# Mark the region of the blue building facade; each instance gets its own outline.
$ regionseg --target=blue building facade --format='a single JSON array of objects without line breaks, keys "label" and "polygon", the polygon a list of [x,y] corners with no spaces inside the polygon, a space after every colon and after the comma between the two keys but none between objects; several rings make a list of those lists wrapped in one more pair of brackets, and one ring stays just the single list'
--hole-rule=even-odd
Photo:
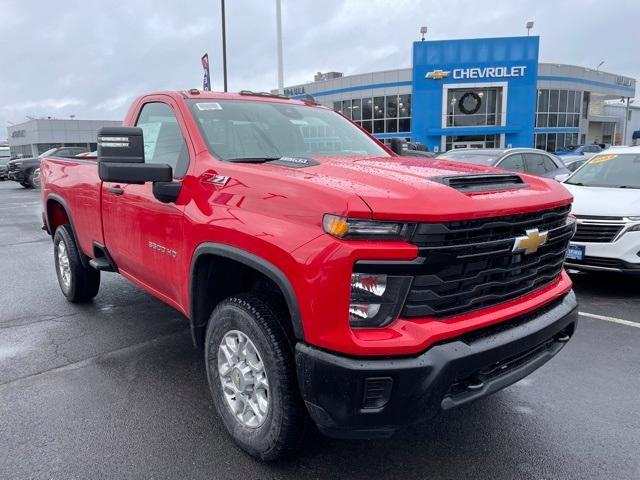
[{"label": "blue building facade", "polygon": [[494,147],[499,146],[528,147],[533,144],[535,118],[539,37],[518,37],[425,42],[415,42],[413,46],[412,92],[413,112],[412,139],[428,145],[432,152],[462,146]]},{"label": "blue building facade", "polygon": [[346,76],[332,71],[329,77],[318,72],[317,81],[286,87],[284,93],[296,99],[311,94],[317,101],[342,113],[383,141],[397,136],[426,144],[431,151],[440,152],[456,148],[485,148],[534,147],[554,151],[570,144],[595,142],[620,144],[622,129],[619,118],[606,115],[605,101],[635,97],[636,80],[622,75],[566,64],[539,63],[539,36],[413,42],[410,68],[358,74]]}]

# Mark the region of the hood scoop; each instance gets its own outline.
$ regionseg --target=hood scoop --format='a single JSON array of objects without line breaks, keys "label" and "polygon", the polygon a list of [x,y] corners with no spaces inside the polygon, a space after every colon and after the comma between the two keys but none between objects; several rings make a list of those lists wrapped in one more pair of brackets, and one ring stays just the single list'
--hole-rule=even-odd
[{"label": "hood scoop", "polygon": [[473,174],[471,175],[460,175],[450,176],[430,177],[429,180],[445,185],[462,192],[468,192],[472,193],[488,191],[509,190],[524,188],[528,186],[519,175],[513,174]]}]

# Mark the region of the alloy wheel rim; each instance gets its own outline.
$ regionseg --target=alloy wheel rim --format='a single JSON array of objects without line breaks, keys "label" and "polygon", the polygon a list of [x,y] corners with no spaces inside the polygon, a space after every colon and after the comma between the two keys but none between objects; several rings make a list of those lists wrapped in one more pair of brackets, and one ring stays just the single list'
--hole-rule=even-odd
[{"label": "alloy wheel rim", "polygon": [[36,168],[33,173],[33,182],[35,186],[39,187],[40,185],[40,168]]},{"label": "alloy wheel rim", "polygon": [[237,330],[231,330],[224,335],[218,349],[218,371],[223,394],[227,405],[237,421],[247,428],[258,428],[264,423],[270,406],[269,386],[266,371],[259,352],[250,338],[242,332]]},{"label": "alloy wheel rim", "polygon": [[58,244],[57,249],[58,269],[60,274],[60,278],[65,289],[69,289],[71,277],[71,272],[68,255],[65,243],[61,240]]}]

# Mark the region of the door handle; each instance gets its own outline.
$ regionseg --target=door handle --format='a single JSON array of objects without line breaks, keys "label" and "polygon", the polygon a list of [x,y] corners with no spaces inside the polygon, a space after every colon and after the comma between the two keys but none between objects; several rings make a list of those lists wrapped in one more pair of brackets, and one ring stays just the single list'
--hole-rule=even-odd
[{"label": "door handle", "polygon": [[109,192],[115,195],[121,195],[124,193],[124,189],[117,185],[109,188]]}]

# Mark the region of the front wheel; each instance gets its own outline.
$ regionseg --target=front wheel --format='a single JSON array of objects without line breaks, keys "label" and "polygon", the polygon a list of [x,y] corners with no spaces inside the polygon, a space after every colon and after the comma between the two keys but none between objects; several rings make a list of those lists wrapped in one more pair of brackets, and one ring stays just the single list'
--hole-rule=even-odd
[{"label": "front wheel", "polygon": [[32,188],[40,188],[40,173],[41,171],[39,167],[38,167],[29,171],[27,178],[27,182],[30,186]]},{"label": "front wheel", "polygon": [[267,300],[253,294],[243,294],[228,299],[219,304],[212,314],[207,329],[205,352],[207,375],[215,406],[229,433],[237,444],[250,455],[267,461],[281,458],[296,449],[302,441],[307,425],[306,411],[297,387],[293,352],[278,318],[281,313]]},{"label": "front wheel", "polygon": [[54,237],[54,258],[57,276],[60,287],[67,300],[74,303],[88,302],[97,295],[100,284],[100,272],[89,266],[84,266],[81,260],[79,250],[74,239],[70,225],[62,225],[56,229]]}]

